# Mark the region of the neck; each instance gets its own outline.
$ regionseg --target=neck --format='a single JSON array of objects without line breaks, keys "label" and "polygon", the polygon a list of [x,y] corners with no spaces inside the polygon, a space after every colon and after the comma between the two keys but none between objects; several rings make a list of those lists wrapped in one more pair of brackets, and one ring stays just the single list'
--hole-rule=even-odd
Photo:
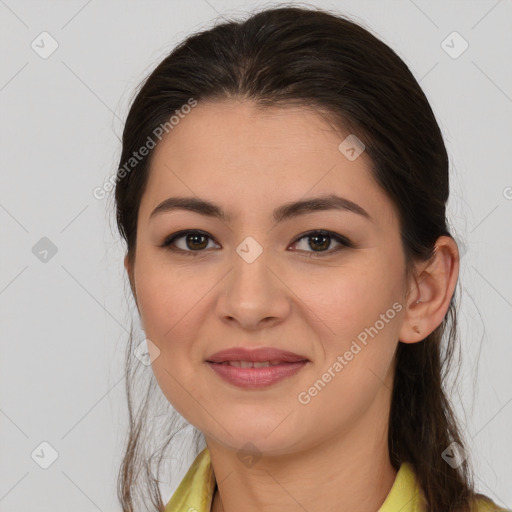
[{"label": "neck", "polygon": [[212,512],[258,512],[262,510],[269,512],[295,512],[299,510],[330,512],[353,510],[360,512],[377,512],[386,498],[394,482],[397,473],[390,462],[387,441],[389,402],[389,390],[383,385],[382,396],[378,396],[372,405],[349,430],[327,438],[320,443],[306,449],[277,456],[263,455],[253,467],[243,466],[237,456],[237,451],[218,443],[213,439],[205,436],[218,486],[212,504]]}]

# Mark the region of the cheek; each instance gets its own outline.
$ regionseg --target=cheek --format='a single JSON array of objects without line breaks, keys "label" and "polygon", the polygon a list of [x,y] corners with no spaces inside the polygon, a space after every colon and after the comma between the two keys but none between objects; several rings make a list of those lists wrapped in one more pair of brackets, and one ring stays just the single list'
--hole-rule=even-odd
[{"label": "cheek", "polygon": [[[200,420],[197,409],[191,406],[191,396],[202,404],[204,386],[198,378],[193,357],[194,351],[194,341],[197,337],[197,331],[201,323],[196,316],[204,314],[200,300],[204,292],[180,293],[184,280],[164,271],[158,271],[154,267],[138,274],[137,292],[140,314],[147,338],[157,346],[157,357],[152,360],[152,370],[162,392],[168,401],[186,420],[195,424]],[[193,286],[189,289],[194,290]]]},{"label": "cheek", "polygon": [[325,336],[341,340],[345,344],[378,322],[378,327],[382,326],[380,319],[383,314],[387,332],[396,322],[390,320],[395,319],[397,306],[393,307],[400,296],[401,284],[398,270],[388,267],[385,273],[381,268],[383,263],[376,261],[373,265],[369,264],[358,266],[347,267],[331,273],[327,279],[325,275],[316,280],[309,278],[296,288],[298,296],[302,297],[307,311],[312,312],[311,318],[321,325],[321,331]]},{"label": "cheek", "polygon": [[141,251],[137,264],[135,274],[135,282],[140,313],[148,338],[153,337],[158,345],[166,345],[171,340],[178,338],[177,334],[183,329],[182,325],[194,325],[194,317],[201,308],[201,300],[208,290],[207,279],[202,279],[189,267],[170,267],[148,252]]},{"label": "cheek", "polygon": [[366,260],[365,265],[353,265],[332,273],[329,280],[324,280],[324,284],[309,281],[298,294],[306,298],[304,311],[309,311],[309,322],[315,322],[316,334],[321,333],[321,348],[323,352],[318,357],[320,364],[309,384],[321,390],[311,404],[310,413],[319,413],[322,408],[334,404],[345,415],[357,417],[368,406],[384,383],[391,388],[392,371],[390,367],[397,344],[402,306],[399,302],[401,286],[399,262],[392,265],[387,261],[375,258],[373,262]]},{"label": "cheek", "polygon": [[185,417],[190,407],[190,396],[201,398],[201,383],[197,377],[197,366],[201,355],[193,342],[200,337],[199,333],[208,308],[212,307],[208,300],[207,293],[212,286],[207,277],[194,272],[191,267],[169,267],[159,261],[147,251],[142,250],[137,255],[135,275],[135,284],[140,315],[146,336],[159,350],[154,352],[159,355],[152,361],[152,369],[162,391],[172,405]]},{"label": "cheek", "polygon": [[[352,423],[370,407],[378,393],[387,388],[392,389],[392,361],[398,341],[398,329],[401,305],[398,301],[400,284],[394,281],[392,273],[388,273],[385,278],[376,266],[373,270],[352,268],[330,280],[328,287],[318,288],[310,284],[301,291],[307,299],[305,311],[311,311],[309,322],[316,322],[315,333],[322,332],[321,341],[323,353],[317,356],[318,365],[302,391],[304,401],[309,401],[302,411],[312,418],[323,416],[325,420],[323,429],[337,429],[340,421]],[[325,410],[330,410],[332,415],[325,418]]]}]

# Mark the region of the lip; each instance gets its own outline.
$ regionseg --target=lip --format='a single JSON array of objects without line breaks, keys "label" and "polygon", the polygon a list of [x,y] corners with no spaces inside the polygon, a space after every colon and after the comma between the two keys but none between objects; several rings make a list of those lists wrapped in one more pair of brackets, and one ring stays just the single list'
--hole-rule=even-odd
[{"label": "lip", "polygon": [[228,361],[248,361],[252,362],[279,361],[285,363],[307,362],[308,358],[304,356],[288,351],[277,349],[273,347],[260,347],[252,349],[241,347],[233,347],[217,352],[207,358],[205,362],[214,363],[220,363]]},{"label": "lip", "polygon": [[[240,347],[233,347],[216,353],[206,358],[206,362],[221,378],[232,384],[245,389],[251,389],[267,387],[294,375],[309,363],[309,359],[304,356],[288,351],[277,349],[273,347],[260,347],[251,349]],[[247,361],[251,362],[280,361],[277,365],[257,368],[246,368],[231,366],[227,364],[220,364],[230,361]]]},{"label": "lip", "polygon": [[244,368],[232,366],[225,364],[211,362],[207,361],[208,366],[214,370],[218,375],[226,381],[232,384],[245,389],[264,388],[272,385],[295,374],[308,364],[308,361],[304,360],[295,362],[283,363],[273,366],[257,368]]}]

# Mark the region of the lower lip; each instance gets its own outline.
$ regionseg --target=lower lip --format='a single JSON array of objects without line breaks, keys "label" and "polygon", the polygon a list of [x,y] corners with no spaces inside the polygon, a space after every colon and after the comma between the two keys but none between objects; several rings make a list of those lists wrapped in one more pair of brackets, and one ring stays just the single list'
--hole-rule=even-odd
[{"label": "lower lip", "polygon": [[303,361],[292,363],[284,363],[273,366],[257,368],[244,368],[216,363],[206,362],[215,372],[228,382],[242,388],[259,388],[266,387],[291,376],[295,374],[306,365],[308,361]]}]

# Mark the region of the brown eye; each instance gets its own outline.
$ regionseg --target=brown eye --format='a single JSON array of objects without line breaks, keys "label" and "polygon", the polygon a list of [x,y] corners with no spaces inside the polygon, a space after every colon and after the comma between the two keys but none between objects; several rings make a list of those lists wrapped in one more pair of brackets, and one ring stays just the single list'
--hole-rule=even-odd
[{"label": "brown eye", "polygon": [[[302,247],[296,247],[299,251],[309,253],[309,257],[318,257],[330,255],[346,247],[353,247],[353,244],[346,238],[336,233],[323,230],[318,230],[303,234],[292,244],[296,246],[302,245]],[[204,232],[196,230],[186,230],[175,233],[166,239],[161,246],[167,248],[172,251],[186,255],[196,256],[201,254],[208,246],[209,241],[214,239]],[[339,246],[328,250],[334,240]],[[307,243],[302,241],[309,240]]]},{"label": "brown eye", "polygon": [[[165,240],[161,247],[166,247],[173,251],[183,253],[183,254],[195,256],[202,252],[208,245],[208,241],[213,239],[205,233],[196,230],[180,231],[172,235]],[[176,242],[180,241],[179,246]]]},{"label": "brown eye", "polygon": [[321,250],[325,250],[328,249],[329,245],[330,245],[331,239],[328,235],[314,235],[309,237],[310,241],[309,246],[313,249],[317,248]]},{"label": "brown eye", "polygon": [[203,249],[208,245],[207,239],[204,235],[195,233],[190,233],[192,234],[185,235],[185,242],[188,248],[190,248],[194,250]]},{"label": "brown eye", "polygon": [[[310,257],[323,256],[324,254],[329,255],[342,249],[345,247],[351,247],[353,246],[349,240],[342,236],[328,231],[318,230],[319,231],[314,231],[301,235],[294,243],[295,247],[302,242],[302,247],[297,247],[299,250],[307,252],[311,252]],[[330,246],[333,240],[337,242],[339,246],[332,250],[327,250]],[[310,240],[306,243],[302,241],[304,240]],[[313,250],[312,251],[308,251],[308,248]],[[321,253],[317,255],[313,253]]]}]

